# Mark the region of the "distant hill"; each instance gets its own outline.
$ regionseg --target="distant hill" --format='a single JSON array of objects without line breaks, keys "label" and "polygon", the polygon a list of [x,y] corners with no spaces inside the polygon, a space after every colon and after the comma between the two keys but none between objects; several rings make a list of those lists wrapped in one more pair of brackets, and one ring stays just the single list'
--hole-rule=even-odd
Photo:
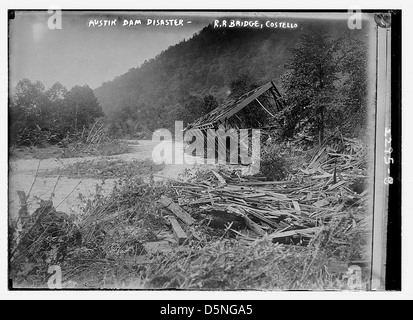
[{"label": "distant hill", "polygon": [[[269,28],[259,29],[246,28],[230,29],[214,29],[211,25],[206,27],[190,39],[170,47],[151,60],[145,62],[139,67],[130,69],[127,73],[103,84],[99,88],[95,89],[95,93],[106,115],[111,119],[122,119],[129,122],[137,131],[146,130],[152,131],[157,128],[170,126],[172,118],[171,112],[179,106],[190,95],[204,96],[211,93],[222,104],[229,93],[229,84],[241,74],[246,74],[254,78],[258,85],[273,79],[277,86],[281,86],[280,78],[284,71],[284,65],[290,54],[289,49],[297,45],[300,33],[306,30],[310,22],[300,23],[299,29],[273,29]],[[328,30],[333,28],[332,35],[340,33],[332,22],[325,23]]]}]

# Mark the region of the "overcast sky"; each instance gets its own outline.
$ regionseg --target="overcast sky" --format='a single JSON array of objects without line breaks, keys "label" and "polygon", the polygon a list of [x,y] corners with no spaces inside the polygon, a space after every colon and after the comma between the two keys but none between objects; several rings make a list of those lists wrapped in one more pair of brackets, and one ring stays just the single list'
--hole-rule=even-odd
[{"label": "overcast sky", "polygon": [[[139,66],[146,60],[154,57],[163,50],[185,39],[189,38],[211,22],[211,18],[185,16],[184,21],[184,26],[173,27],[159,26],[145,26],[147,18],[158,19],[183,18],[177,13],[146,13],[120,12],[109,15],[103,12],[63,12],[62,21],[62,29],[48,29],[48,23],[51,13],[39,12],[16,12],[16,18],[9,21],[9,48],[10,84],[13,89],[18,81],[24,78],[32,80],[40,80],[48,88],[58,80],[69,89],[75,85],[82,85],[87,84],[94,89],[103,83],[127,72],[130,68]],[[116,26],[106,27],[88,27],[90,19],[117,19]],[[127,27],[122,26],[124,18],[134,20],[141,19],[143,24],[139,26]]]}]

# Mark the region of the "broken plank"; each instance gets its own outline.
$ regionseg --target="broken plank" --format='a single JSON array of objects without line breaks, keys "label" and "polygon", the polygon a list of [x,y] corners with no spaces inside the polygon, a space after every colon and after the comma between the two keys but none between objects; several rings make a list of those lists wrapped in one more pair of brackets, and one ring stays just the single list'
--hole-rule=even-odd
[{"label": "broken plank", "polygon": [[329,178],[333,176],[333,174],[327,173],[326,174],[314,176],[313,176],[310,178],[314,180],[316,179],[320,179]]},{"label": "broken plank", "polygon": [[242,184],[247,186],[248,185],[281,185],[296,184],[296,182],[294,181],[258,181],[256,182],[243,182]]},{"label": "broken plank", "polygon": [[292,201],[294,208],[296,211],[301,212],[300,206],[299,206],[298,202],[294,201]]},{"label": "broken plank", "polygon": [[159,203],[163,205],[164,207],[168,207],[173,201],[171,199],[164,197],[160,199],[159,198],[158,203]]},{"label": "broken plank", "polygon": [[178,204],[179,206],[183,206],[187,205],[186,199],[180,198],[178,198]]},{"label": "broken plank", "polygon": [[326,150],[326,147],[321,147],[323,148],[320,148],[313,158],[309,165],[308,164],[308,169],[312,169],[315,165],[317,162],[321,157]]},{"label": "broken plank", "polygon": [[226,184],[226,180],[219,174],[216,172],[212,170],[212,172],[219,181],[221,184]]},{"label": "broken plank", "polygon": [[236,194],[236,197],[245,198],[254,198],[266,196],[266,194],[264,193],[253,193],[249,194]]},{"label": "broken plank", "polygon": [[249,214],[253,216],[257,219],[262,220],[260,221],[264,222],[270,226],[277,229],[279,227],[278,224],[272,221],[261,214],[252,210],[245,210],[247,214]]},{"label": "broken plank", "polygon": [[193,186],[179,185],[172,185],[172,188],[179,189],[192,189],[190,190],[197,189],[203,190],[206,188],[204,187],[197,187]]},{"label": "broken plank", "polygon": [[164,197],[157,201],[161,204],[176,215],[176,216],[184,222],[189,225],[193,224],[195,221],[193,218],[171,199]]},{"label": "broken plank", "polygon": [[351,160],[351,159],[355,158],[353,156],[344,154],[341,154],[328,152],[328,155],[338,157],[345,157]]},{"label": "broken plank", "polygon": [[267,212],[267,214],[278,217],[283,216],[295,216],[291,214],[291,211],[283,210],[274,210],[272,211]]},{"label": "broken plank", "polygon": [[262,237],[266,235],[266,232],[256,223],[251,220],[245,213],[246,211],[243,209],[235,207],[228,207],[228,211],[233,212],[238,215],[243,217],[245,221],[247,227],[256,234]]},{"label": "broken plank", "polygon": [[305,229],[294,230],[282,232],[276,232],[270,235],[269,234],[269,238],[273,240],[282,238],[295,236],[297,235],[308,236],[311,234],[313,234],[321,230],[323,228],[321,227],[315,227],[311,228]]},{"label": "broken plank", "polygon": [[277,193],[269,191],[265,191],[265,192],[267,195],[277,199],[278,200],[286,200],[288,199],[286,195],[284,194]]},{"label": "broken plank", "polygon": [[320,211],[320,210],[324,211],[328,211],[335,212],[335,209],[329,208],[318,207],[314,206],[301,204],[300,206],[305,209],[311,210],[315,210]]},{"label": "broken plank", "polygon": [[[227,185],[223,187],[224,190],[233,191],[244,191],[248,190],[252,191],[254,189],[249,187],[244,186],[241,184],[239,185]],[[242,183],[244,183],[243,181]]]},{"label": "broken plank", "polygon": [[320,208],[325,206],[329,205],[330,202],[327,200],[325,199],[321,199],[323,200],[320,200],[314,203],[313,206]]},{"label": "broken plank", "polygon": [[[187,205],[190,206],[200,204],[211,203],[211,199],[209,198],[207,199],[201,199],[188,202]],[[213,196],[212,200],[216,201],[220,199],[218,197],[214,197]]]},{"label": "broken plank", "polygon": [[183,244],[188,238],[186,234],[178,222],[174,217],[170,217],[169,219],[171,223],[173,232],[177,241],[179,245]]},{"label": "broken plank", "polygon": [[341,181],[340,181],[333,185],[330,185],[328,189],[329,191],[333,190],[342,185],[346,183],[347,182],[343,180]]}]

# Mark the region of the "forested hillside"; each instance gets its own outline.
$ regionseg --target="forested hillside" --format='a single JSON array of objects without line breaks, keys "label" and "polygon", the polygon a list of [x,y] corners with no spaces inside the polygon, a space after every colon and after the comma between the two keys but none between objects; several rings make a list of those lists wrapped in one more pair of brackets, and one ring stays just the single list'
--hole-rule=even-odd
[{"label": "forested hillside", "polygon": [[[95,93],[106,115],[111,119],[114,124],[113,130],[122,133],[150,131],[160,128],[170,128],[175,120],[182,120],[191,121],[197,117],[205,96],[212,97],[219,103],[224,102],[230,92],[230,84],[242,75],[246,75],[254,82],[259,85],[273,79],[277,86],[281,87],[281,75],[285,72],[284,65],[290,56],[290,49],[297,44],[300,34],[311,27],[309,22],[301,23],[299,29],[253,29],[249,28],[239,29],[215,29],[210,25],[189,39],[169,48],[154,58],[137,68],[130,69],[126,74],[120,76],[96,89]],[[326,30],[333,29],[333,24],[326,23]],[[337,33],[336,27],[331,34]]]}]

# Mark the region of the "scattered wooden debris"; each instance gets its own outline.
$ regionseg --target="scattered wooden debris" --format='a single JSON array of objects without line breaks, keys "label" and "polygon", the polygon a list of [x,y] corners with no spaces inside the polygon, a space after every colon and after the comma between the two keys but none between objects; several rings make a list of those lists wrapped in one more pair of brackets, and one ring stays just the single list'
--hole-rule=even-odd
[{"label": "scattered wooden debris", "polygon": [[[177,195],[176,200],[182,206],[188,206],[189,210],[197,210],[211,217],[211,222],[215,219],[214,214],[219,211],[222,218],[228,218],[232,221],[225,221],[225,227],[231,223],[236,227],[238,216],[243,218],[242,228],[230,228],[235,234],[240,235],[239,231],[246,227],[251,230],[256,237],[263,237],[267,235],[274,241],[282,241],[289,238],[293,239],[300,238],[310,239],[316,236],[321,229],[336,217],[340,217],[346,209],[361,204],[365,199],[366,193],[359,193],[362,188],[352,191],[355,180],[366,178],[365,159],[365,147],[355,140],[349,141],[335,137],[319,148],[315,150],[307,166],[297,169],[291,180],[281,181],[266,181],[253,177],[244,177],[222,170],[217,172],[213,170],[201,177],[196,177],[188,181],[182,181],[168,178]],[[163,198],[159,202],[171,211],[184,222],[189,225],[194,223],[194,219],[171,199]],[[229,213],[235,213],[232,218]],[[215,222],[210,224],[215,227]]]}]

